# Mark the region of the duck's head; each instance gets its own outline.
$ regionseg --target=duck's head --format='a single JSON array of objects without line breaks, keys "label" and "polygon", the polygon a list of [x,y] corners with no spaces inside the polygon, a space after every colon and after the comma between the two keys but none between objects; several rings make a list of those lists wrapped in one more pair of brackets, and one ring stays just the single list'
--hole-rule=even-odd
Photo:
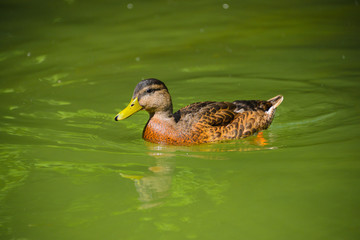
[{"label": "duck's head", "polygon": [[157,79],[151,78],[149,79],[143,80],[136,85],[136,86],[131,100],[127,107],[114,117],[116,121],[125,119],[129,117],[135,113],[141,110],[145,110],[152,115],[158,112],[164,112],[172,115],[172,104],[170,95],[167,88],[163,82]]}]

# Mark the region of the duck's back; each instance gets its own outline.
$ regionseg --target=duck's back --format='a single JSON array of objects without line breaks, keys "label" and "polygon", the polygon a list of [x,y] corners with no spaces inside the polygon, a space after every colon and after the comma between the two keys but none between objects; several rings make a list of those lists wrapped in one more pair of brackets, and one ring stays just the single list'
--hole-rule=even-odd
[{"label": "duck's back", "polygon": [[174,114],[176,122],[180,125],[178,126],[190,135],[189,141],[196,143],[200,143],[243,138],[251,135],[261,130],[268,128],[272,121],[274,116],[276,107],[282,102],[283,98],[282,96],[277,96],[267,101],[257,100],[239,100],[232,102],[200,102],[189,105],[181,109]]}]

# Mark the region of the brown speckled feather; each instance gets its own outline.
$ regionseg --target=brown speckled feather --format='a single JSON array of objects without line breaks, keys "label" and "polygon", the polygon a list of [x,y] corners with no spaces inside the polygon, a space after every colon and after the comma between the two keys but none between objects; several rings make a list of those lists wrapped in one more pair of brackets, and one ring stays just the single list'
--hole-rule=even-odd
[{"label": "brown speckled feather", "polygon": [[265,101],[253,100],[250,101],[218,102],[204,102],[192,104],[178,111],[174,115],[178,123],[183,121],[183,129],[192,129],[192,134],[189,140],[203,143],[204,142],[210,142],[222,140],[237,139],[246,137],[266,128],[271,124],[273,118],[274,112],[268,113],[269,109],[273,106],[273,102]]},{"label": "brown speckled feather", "polygon": [[[232,102],[199,102],[191,104],[183,108],[172,114],[172,105],[170,95],[164,84],[158,80],[143,80],[149,82],[141,82],[143,87],[137,92],[144,92],[152,86],[156,86],[157,90],[162,83],[163,87],[155,93],[144,100],[139,100],[139,104],[150,113],[150,118],[144,129],[143,138],[148,141],[158,143],[182,145],[186,145],[203,143],[244,138],[269,127],[273,119],[276,109],[283,99],[280,95],[266,101],[256,100],[239,100]],[[159,106],[159,99],[166,99],[167,106]],[[152,102],[156,102],[156,107],[149,107]],[[134,98],[137,96],[134,91]]]}]

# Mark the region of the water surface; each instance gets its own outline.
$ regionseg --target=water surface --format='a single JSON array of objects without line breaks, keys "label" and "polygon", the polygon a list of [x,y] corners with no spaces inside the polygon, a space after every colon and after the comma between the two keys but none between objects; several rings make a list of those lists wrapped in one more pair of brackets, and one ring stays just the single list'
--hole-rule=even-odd
[{"label": "water surface", "polygon": [[[287,3],[276,1],[104,1],[5,1],[0,4],[0,201],[0,235],[3,239],[199,239],[358,239],[360,235],[360,194],[359,129],[360,23],[360,7],[358,1],[298,1]],[[147,113],[141,112],[124,121],[113,122],[114,115],[126,106],[138,81],[150,77],[161,79],[168,85],[176,110],[193,102],[206,100],[227,101],[247,99],[268,99],[281,93],[285,97],[270,128],[263,132],[263,137],[255,136],[243,140],[186,147],[168,146],[146,143],[140,137],[148,117]]]}]

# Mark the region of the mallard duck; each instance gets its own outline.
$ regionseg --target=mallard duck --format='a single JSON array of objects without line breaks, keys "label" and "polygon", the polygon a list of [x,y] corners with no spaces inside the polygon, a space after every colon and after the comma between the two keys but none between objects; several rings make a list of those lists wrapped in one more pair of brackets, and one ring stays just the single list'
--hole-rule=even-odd
[{"label": "mallard duck", "polygon": [[283,96],[279,95],[266,101],[258,100],[238,100],[231,102],[220,102],[210,101],[193,103],[173,113],[173,107],[171,97],[167,88],[163,82],[157,79],[151,78],[139,82],[135,88],[132,98],[128,106],[114,117],[116,121],[125,119],[137,112],[141,110],[145,110],[149,113],[150,117],[143,131],[143,138],[147,141],[155,143],[181,145],[188,145],[244,138],[254,134],[257,132],[268,128],[273,120],[276,108],[280,105],[283,100]]}]

